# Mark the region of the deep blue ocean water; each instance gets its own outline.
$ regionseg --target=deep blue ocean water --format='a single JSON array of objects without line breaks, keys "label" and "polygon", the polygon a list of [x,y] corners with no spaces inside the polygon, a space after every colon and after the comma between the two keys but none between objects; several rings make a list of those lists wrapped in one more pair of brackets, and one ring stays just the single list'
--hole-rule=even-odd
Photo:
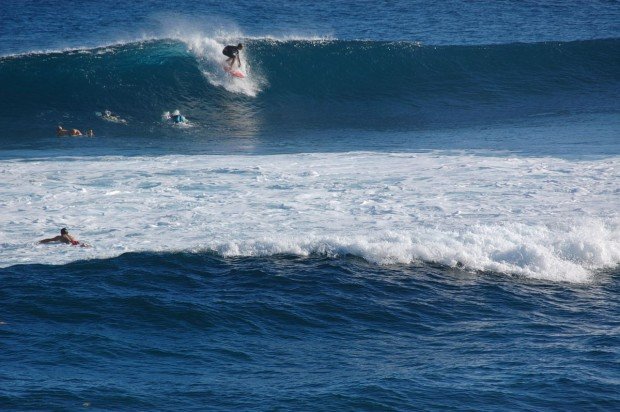
[{"label": "deep blue ocean water", "polygon": [[[323,2],[107,1],[57,2],[4,0],[0,13],[0,410],[620,410],[620,3],[616,1],[391,1]],[[223,45],[243,42],[243,80],[231,78],[221,69]],[[91,248],[39,244],[36,240],[55,235],[64,226]],[[55,137],[55,126],[94,130],[95,138]],[[162,113],[179,109],[190,122],[181,128],[162,119]],[[96,114],[109,109],[127,122],[106,121]]]}]

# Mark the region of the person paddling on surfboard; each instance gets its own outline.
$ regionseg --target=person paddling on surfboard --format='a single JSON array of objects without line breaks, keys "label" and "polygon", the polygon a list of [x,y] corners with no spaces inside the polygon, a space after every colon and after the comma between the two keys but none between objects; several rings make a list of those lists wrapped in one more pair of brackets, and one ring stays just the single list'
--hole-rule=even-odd
[{"label": "person paddling on surfboard", "polygon": [[225,62],[228,63],[230,68],[232,68],[235,61],[236,60],[238,64],[238,67],[241,67],[241,63],[239,53],[242,48],[243,50],[243,46],[240,42],[237,46],[227,45],[223,50],[223,54],[229,58]]},{"label": "person paddling on surfboard", "polygon": [[60,126],[57,126],[56,132],[57,136],[61,137],[64,136],[82,136],[82,134],[80,130],[76,129],[72,129],[68,130],[59,125]]},{"label": "person paddling on surfboard", "polygon": [[78,241],[72,236],[68,232],[67,228],[62,228],[60,232],[61,234],[52,238],[49,238],[41,240],[37,243],[43,244],[55,242],[58,242],[76,246],[87,247],[89,246],[84,243]]},{"label": "person paddling on surfboard", "polygon": [[171,120],[176,124],[184,123],[186,122],[186,118],[182,115],[181,114],[179,110],[175,110],[171,115]]}]

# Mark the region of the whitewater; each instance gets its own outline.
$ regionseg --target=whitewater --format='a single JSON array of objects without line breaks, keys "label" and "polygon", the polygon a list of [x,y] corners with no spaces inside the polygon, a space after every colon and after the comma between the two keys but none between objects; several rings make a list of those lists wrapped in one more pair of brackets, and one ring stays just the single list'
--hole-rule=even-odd
[{"label": "whitewater", "polygon": [[[126,252],[157,251],[214,251],[223,256],[307,255],[354,255],[378,264],[407,264],[418,261],[553,280],[576,282],[590,281],[599,269],[612,268],[620,262],[620,230],[616,199],[620,191],[617,158],[592,161],[570,161],[554,158],[521,158],[509,156],[431,153],[398,154],[367,152],[254,156],[193,156],[66,158],[0,161],[3,196],[2,202],[2,266],[29,263],[63,264],[77,259],[110,258]],[[36,245],[34,241],[49,234],[51,229],[67,226],[93,247],[89,249]]]}]

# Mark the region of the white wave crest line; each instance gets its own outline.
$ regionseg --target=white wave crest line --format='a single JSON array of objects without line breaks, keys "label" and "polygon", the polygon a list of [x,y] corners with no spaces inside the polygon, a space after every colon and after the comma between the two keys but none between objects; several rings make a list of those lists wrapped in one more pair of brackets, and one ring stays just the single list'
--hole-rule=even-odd
[{"label": "white wave crest line", "polygon": [[59,48],[32,50],[4,55],[0,55],[0,58],[16,58],[32,56],[71,53],[88,52],[92,53],[101,49],[122,47],[127,46],[133,46],[156,41],[167,40],[165,38],[150,36],[143,36],[143,37],[127,40],[119,40],[101,43],[94,45],[78,45]]},{"label": "white wave crest line", "polygon": [[[0,58],[17,58],[31,56],[56,54],[82,52],[93,52],[100,49],[139,45],[145,43],[150,42],[172,40],[184,42],[189,38],[196,37],[196,33],[191,35],[178,33],[170,33],[163,35],[144,35],[129,39],[122,39],[87,45],[77,45],[29,50],[5,54],[0,54]],[[198,36],[212,38],[220,43],[232,41],[266,41],[278,43],[283,43],[297,41],[302,41],[322,43],[336,41],[339,39],[330,35],[323,36],[319,35],[314,36],[310,35],[309,36],[290,34],[292,35],[244,35],[240,33],[234,34],[231,33],[212,37],[203,35]]]}]

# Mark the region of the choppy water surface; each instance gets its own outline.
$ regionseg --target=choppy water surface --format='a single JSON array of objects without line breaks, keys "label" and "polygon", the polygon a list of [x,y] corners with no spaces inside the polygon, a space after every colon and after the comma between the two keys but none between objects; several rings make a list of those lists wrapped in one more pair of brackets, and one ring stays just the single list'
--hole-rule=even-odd
[{"label": "choppy water surface", "polygon": [[[618,360],[620,205],[620,51],[617,2],[365,2],[220,3],[206,1],[140,2],[27,3],[9,0],[0,19],[0,404],[2,410],[94,409],[103,410],[620,410]],[[223,45],[243,42],[244,80],[231,78],[221,69]],[[62,226],[92,248],[37,244],[37,240],[55,235]],[[55,126],[95,130],[94,138],[55,137]],[[180,128],[162,120],[162,113],[177,109],[190,120]],[[109,122],[96,113],[111,110],[127,122]]]}]

